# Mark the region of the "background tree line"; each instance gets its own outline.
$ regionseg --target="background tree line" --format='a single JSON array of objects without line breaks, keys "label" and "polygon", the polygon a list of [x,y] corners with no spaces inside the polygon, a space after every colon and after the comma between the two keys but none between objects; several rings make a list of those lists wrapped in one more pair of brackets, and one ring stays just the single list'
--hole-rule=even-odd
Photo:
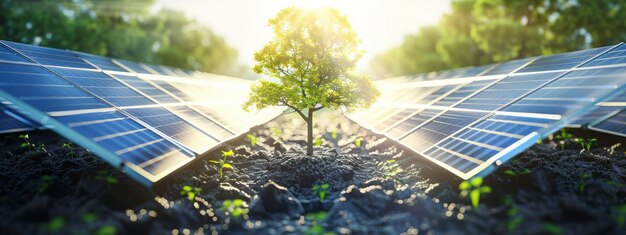
[{"label": "background tree line", "polygon": [[406,36],[402,44],[376,56],[370,63],[375,77],[381,78],[486,64],[546,54],[552,54],[616,44],[626,40],[626,0],[453,0],[451,13],[444,15],[438,25],[422,28],[415,34]]},{"label": "background tree line", "polygon": [[221,37],[215,34],[207,27],[185,17],[183,13],[166,9],[155,13],[150,12],[154,0],[0,0],[0,39],[57,48],[68,49],[111,57],[148,63],[168,65],[179,68],[205,71],[236,76],[240,76],[250,69],[237,63],[237,51],[233,48]]}]

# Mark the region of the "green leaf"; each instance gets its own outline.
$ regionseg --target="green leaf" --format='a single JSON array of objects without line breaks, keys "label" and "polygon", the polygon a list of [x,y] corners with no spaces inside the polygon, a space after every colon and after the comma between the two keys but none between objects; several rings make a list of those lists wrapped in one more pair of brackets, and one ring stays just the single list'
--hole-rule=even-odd
[{"label": "green leaf", "polygon": [[470,184],[469,182],[465,181],[464,181],[460,183],[459,188],[461,190],[465,190],[469,189],[471,185]]},{"label": "green leaf", "polygon": [[323,189],[328,189],[329,188],[329,184],[325,183],[326,184],[322,184],[321,187]]},{"label": "green leaf", "polygon": [[483,178],[481,177],[475,177],[471,179],[470,178],[470,182],[472,186],[477,187],[481,185],[482,185],[483,181]]},{"label": "green leaf", "polygon": [[480,187],[480,192],[483,193],[491,193],[492,191],[491,187],[487,186],[484,186]]},{"label": "green leaf", "polygon": [[189,192],[188,191],[187,196],[190,201],[193,201],[195,198],[195,193],[193,192]]},{"label": "green leaf", "polygon": [[221,166],[224,168],[232,168],[232,165],[228,163],[225,163]]},{"label": "green leaf", "polygon": [[524,219],[523,217],[519,216],[518,216],[514,218],[507,223],[507,229],[509,233],[511,233],[515,231],[523,221]]},{"label": "green leaf", "polygon": [[191,192],[192,191],[192,187],[187,185],[183,186],[182,190],[187,192]]},{"label": "green leaf", "polygon": [[326,192],[324,191],[320,191],[322,192],[319,192],[320,201],[324,201],[326,194]]},{"label": "green leaf", "polygon": [[100,228],[96,231],[96,235],[113,235],[117,234],[117,229],[113,226],[112,226],[108,225],[110,226],[105,226]]},{"label": "green leaf", "polygon": [[543,225],[545,231],[552,235],[558,235],[563,234],[563,232],[561,228],[557,225],[552,223],[545,223],[544,226]]},{"label": "green leaf", "polygon": [[241,199],[236,199],[233,201],[233,205],[236,207],[241,207],[243,204],[243,200]]},{"label": "green leaf", "polygon": [[221,164],[221,161],[213,160],[209,160],[209,162],[217,164]]},{"label": "green leaf", "polygon": [[510,170],[505,170],[504,173],[508,175],[515,176],[516,176],[516,173],[512,170],[508,169]]},{"label": "green leaf", "polygon": [[53,233],[59,230],[63,227],[65,223],[65,219],[62,217],[55,217],[48,223],[47,227],[49,232]]},{"label": "green leaf", "polygon": [[231,150],[227,150],[229,151],[222,151],[222,156],[225,157],[229,157],[234,155],[234,152]]},{"label": "green leaf", "polygon": [[331,137],[332,139],[336,139],[337,137],[337,132],[333,131],[332,133],[331,131]]},{"label": "green leaf", "polygon": [[223,207],[228,208],[232,206],[233,204],[234,203],[230,200],[225,200],[223,203]]},{"label": "green leaf", "polygon": [[470,191],[470,197],[472,205],[474,208],[478,208],[480,201],[480,196],[481,192],[477,189]]},{"label": "green leaf", "polygon": [[89,224],[90,223],[92,223],[97,220],[98,217],[97,214],[93,213],[86,213],[81,216],[82,221]]}]

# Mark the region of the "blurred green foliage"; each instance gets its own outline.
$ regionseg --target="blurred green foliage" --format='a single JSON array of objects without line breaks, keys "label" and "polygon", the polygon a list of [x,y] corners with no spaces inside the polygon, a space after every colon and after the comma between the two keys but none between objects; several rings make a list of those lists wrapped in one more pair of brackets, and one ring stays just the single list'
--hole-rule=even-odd
[{"label": "blurred green foliage", "polygon": [[626,0],[464,0],[452,0],[452,12],[444,15],[438,25],[422,28],[415,34],[406,36],[402,44],[376,56],[370,63],[376,78],[420,73],[469,66],[475,66],[546,54],[552,54],[616,44],[626,40]]},{"label": "blurred green foliage", "polygon": [[208,28],[186,17],[183,13],[166,9],[157,12],[153,7],[153,0],[0,0],[0,39],[57,48],[68,49],[116,58],[148,63],[167,65],[179,68],[205,71],[236,76],[244,73],[247,69],[237,63],[237,51],[228,45],[223,38],[215,34]]}]

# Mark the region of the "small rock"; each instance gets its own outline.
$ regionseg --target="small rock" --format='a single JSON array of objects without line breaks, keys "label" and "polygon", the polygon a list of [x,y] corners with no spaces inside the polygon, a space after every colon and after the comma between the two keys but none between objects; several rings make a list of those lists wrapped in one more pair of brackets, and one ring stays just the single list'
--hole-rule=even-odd
[{"label": "small rock", "polygon": [[270,181],[262,187],[258,195],[253,198],[250,204],[250,211],[255,214],[262,215],[270,217],[276,214],[283,214],[293,218],[301,215],[304,211],[304,210],[301,204],[288,190],[288,189],[277,184],[272,181]]}]

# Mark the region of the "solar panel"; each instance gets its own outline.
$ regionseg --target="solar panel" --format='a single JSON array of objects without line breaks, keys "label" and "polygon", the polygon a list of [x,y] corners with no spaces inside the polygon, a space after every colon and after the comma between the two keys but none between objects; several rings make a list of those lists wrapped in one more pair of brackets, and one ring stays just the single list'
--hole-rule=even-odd
[{"label": "solar panel", "polygon": [[[0,132],[31,130],[42,126],[53,130],[89,150],[114,166],[122,167],[125,172],[144,185],[150,185],[226,140],[236,137],[249,129],[279,115],[285,108],[279,107],[253,114],[233,110],[233,105],[240,109],[242,98],[225,89],[247,89],[251,82],[240,79],[177,71],[164,66],[146,65],[76,52],[46,48],[4,41],[0,41],[0,105]],[[231,117],[228,123],[217,121]],[[202,113],[210,108],[213,113]],[[176,74],[186,74],[183,79]],[[232,129],[226,125],[237,126]]]},{"label": "solar panel", "polygon": [[[467,179],[476,175],[486,175],[498,165],[519,153],[539,140],[572,123],[583,123],[591,119],[606,118],[591,127],[600,130],[610,130],[616,134],[626,130],[626,115],[623,110],[625,104],[617,98],[626,88],[626,64],[613,60],[622,60],[623,46],[623,45],[599,48],[548,56],[518,60],[484,67],[478,76],[450,79],[451,73],[444,72],[446,80],[408,82],[390,85],[384,80],[377,82],[382,88],[382,97],[371,109],[348,116],[359,123],[368,124],[374,122],[366,117],[380,111],[381,107],[392,107],[403,110],[376,123],[394,123],[389,126],[372,124],[367,127],[398,141],[419,154],[461,177]],[[403,94],[420,91],[436,85],[441,91],[430,94],[438,97],[408,102],[388,94],[404,89]],[[602,114],[590,114],[594,110],[600,110]],[[595,63],[596,59],[601,59],[602,63]],[[411,108],[413,113],[406,115]]]}]

